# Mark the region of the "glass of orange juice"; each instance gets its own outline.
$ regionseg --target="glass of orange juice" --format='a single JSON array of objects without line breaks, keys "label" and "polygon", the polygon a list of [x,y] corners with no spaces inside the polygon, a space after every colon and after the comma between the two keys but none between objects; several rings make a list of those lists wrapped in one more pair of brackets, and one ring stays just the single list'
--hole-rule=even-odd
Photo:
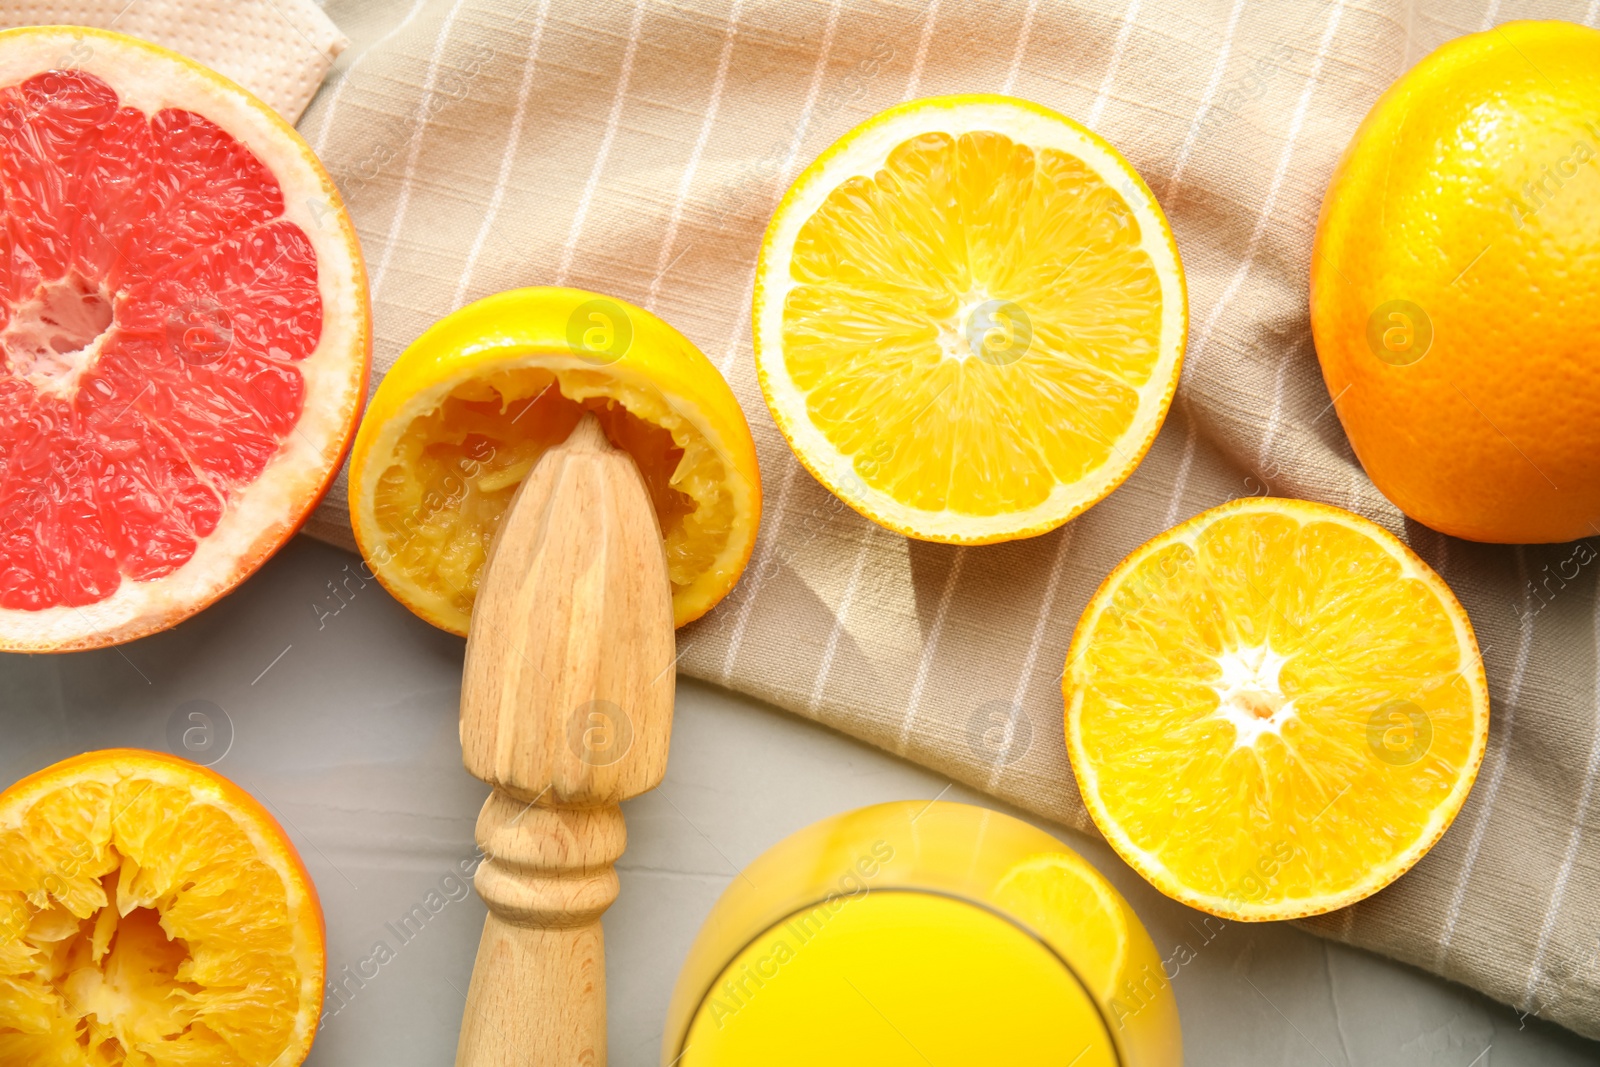
[{"label": "glass of orange juice", "polygon": [[1179,1067],[1181,1042],[1176,1005],[1154,944],[1126,902],[1089,864],[1050,835],[1016,818],[965,804],[917,801],[877,805],[825,819],[781,841],[747,868],[717,902],[692,947],[670,1002],[662,1064],[683,1067],[796,1067],[843,1063],[890,1067],[1001,1065],[1012,1067]]}]

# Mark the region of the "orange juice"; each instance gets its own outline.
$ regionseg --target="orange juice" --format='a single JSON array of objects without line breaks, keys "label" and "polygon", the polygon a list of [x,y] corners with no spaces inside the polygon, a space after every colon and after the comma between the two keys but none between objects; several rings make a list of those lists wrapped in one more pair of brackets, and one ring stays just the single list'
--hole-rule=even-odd
[{"label": "orange juice", "polygon": [[1126,903],[1092,867],[1047,834],[1021,821],[980,808],[946,803],[910,802],[875,806],[821,821],[781,842],[750,866],[718,902],[692,948],[669,1009],[662,1062],[683,1067],[797,1067],[836,1062],[891,1067],[1002,1064],[1012,1067],[1177,1067],[1182,1061],[1176,1007],[1154,946]]}]

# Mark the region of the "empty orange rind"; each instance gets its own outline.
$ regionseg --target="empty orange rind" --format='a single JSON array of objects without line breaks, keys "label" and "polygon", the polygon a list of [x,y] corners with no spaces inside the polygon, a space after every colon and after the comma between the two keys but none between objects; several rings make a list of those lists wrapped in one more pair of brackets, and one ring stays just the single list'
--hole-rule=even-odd
[{"label": "empty orange rind", "polygon": [[240,788],[209,769],[167,755],[130,748],[81,754],[24,779],[0,794],[0,1063],[20,1067],[216,1064],[231,1067],[294,1067],[308,1055],[321,1011],[325,963],[324,921],[315,889],[293,846],[270,814]]}]

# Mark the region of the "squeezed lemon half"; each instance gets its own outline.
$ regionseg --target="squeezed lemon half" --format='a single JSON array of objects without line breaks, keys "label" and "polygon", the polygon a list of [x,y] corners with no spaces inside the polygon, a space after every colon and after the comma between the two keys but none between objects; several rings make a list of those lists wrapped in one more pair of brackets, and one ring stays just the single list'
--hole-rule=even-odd
[{"label": "squeezed lemon half", "polygon": [[586,411],[596,415],[611,442],[636,460],[656,512],[666,548],[676,624],[681,625],[705,613],[734,587],[753,549],[760,515],[761,491],[755,449],[738,402],[713,365],[681,334],[652,314],[614,298],[572,289],[544,287],[508,291],[476,302],[442,319],[415,341],[389,370],[370,404],[351,454],[350,511],[356,540],[376,576],[395,597],[424,619],[455,634],[466,634],[482,570],[500,522],[522,480],[548,448],[565,439]]}]

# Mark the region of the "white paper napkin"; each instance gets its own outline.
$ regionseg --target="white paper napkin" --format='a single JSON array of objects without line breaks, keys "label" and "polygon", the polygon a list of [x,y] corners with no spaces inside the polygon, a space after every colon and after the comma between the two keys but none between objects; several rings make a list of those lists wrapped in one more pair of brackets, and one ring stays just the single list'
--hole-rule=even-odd
[{"label": "white paper napkin", "polygon": [[0,8],[0,29],[31,25],[75,25],[115,30],[168,47],[214,69],[250,90],[292,123],[296,122],[318,89],[332,63],[350,42],[313,0],[7,0]]}]

